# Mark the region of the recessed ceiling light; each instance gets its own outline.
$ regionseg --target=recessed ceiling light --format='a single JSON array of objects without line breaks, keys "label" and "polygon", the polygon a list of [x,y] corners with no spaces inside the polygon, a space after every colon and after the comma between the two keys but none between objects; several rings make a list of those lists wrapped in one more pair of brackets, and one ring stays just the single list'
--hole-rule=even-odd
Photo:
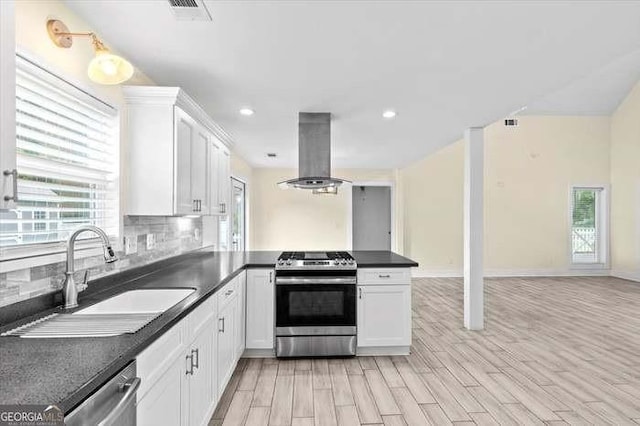
[{"label": "recessed ceiling light", "polygon": [[389,119],[393,118],[396,116],[396,112],[392,110],[385,110],[382,115],[384,118]]},{"label": "recessed ceiling light", "polygon": [[246,116],[250,116],[254,114],[254,110],[253,110],[249,108],[241,108],[239,112],[241,113],[239,114]]}]

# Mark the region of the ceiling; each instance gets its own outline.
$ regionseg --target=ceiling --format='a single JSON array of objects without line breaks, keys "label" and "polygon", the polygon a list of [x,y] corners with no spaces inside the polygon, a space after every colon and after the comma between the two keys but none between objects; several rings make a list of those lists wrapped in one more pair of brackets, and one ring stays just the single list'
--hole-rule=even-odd
[{"label": "ceiling", "polygon": [[[611,111],[638,76],[637,52],[640,48],[640,2],[636,1],[514,1],[430,2],[408,1],[206,1],[213,22],[176,21],[166,0],[132,0],[122,1],[66,0],[67,4],[87,21],[113,48],[128,58],[158,84],[182,86],[234,137],[237,151],[255,167],[292,167],[297,165],[297,112],[332,112],[333,167],[392,168],[404,166],[460,138],[465,128],[486,125],[528,104],[533,112],[594,113]],[[383,119],[381,114],[387,107],[397,111],[396,119]],[[246,105],[256,111],[252,117],[241,116],[237,111]],[[612,85],[606,76],[622,73],[624,81]],[[267,152],[276,152],[277,158],[267,158]]]}]

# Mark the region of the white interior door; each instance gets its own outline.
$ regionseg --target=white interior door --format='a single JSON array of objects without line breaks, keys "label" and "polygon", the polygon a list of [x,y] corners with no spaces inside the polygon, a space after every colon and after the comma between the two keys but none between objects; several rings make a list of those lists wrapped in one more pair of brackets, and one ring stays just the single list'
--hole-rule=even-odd
[{"label": "white interior door", "polygon": [[352,232],[353,250],[391,250],[391,187],[387,186],[367,186],[353,185],[352,190]]}]

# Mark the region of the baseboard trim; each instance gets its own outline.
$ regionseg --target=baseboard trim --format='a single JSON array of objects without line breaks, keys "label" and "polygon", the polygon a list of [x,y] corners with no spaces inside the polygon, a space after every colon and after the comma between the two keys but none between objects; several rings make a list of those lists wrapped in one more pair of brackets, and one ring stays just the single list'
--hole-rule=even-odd
[{"label": "baseboard trim", "polygon": [[636,282],[640,282],[640,272],[638,271],[613,270],[612,270],[610,275],[617,278],[628,280]]},{"label": "baseboard trim", "polygon": [[[608,276],[613,275],[611,270],[607,269],[489,269],[485,271],[485,277],[491,278],[506,277],[551,277],[574,276]],[[463,273],[459,270],[425,270],[417,269],[412,274],[412,278],[463,278]]]},{"label": "baseboard trim", "polygon": [[244,353],[242,355],[243,358],[275,358],[275,349],[245,349]]},{"label": "baseboard trim", "polygon": [[405,355],[410,355],[410,346],[393,346],[391,347],[358,347],[356,350],[356,356],[382,356]]}]

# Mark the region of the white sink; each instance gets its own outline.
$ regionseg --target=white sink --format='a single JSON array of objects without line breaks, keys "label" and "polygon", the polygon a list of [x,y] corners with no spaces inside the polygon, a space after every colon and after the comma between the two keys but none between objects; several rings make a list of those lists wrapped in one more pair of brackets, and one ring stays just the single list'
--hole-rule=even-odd
[{"label": "white sink", "polygon": [[104,314],[129,314],[152,313],[160,313],[165,311],[172,307],[193,293],[195,289],[141,289],[128,291],[73,313],[73,315]]}]

